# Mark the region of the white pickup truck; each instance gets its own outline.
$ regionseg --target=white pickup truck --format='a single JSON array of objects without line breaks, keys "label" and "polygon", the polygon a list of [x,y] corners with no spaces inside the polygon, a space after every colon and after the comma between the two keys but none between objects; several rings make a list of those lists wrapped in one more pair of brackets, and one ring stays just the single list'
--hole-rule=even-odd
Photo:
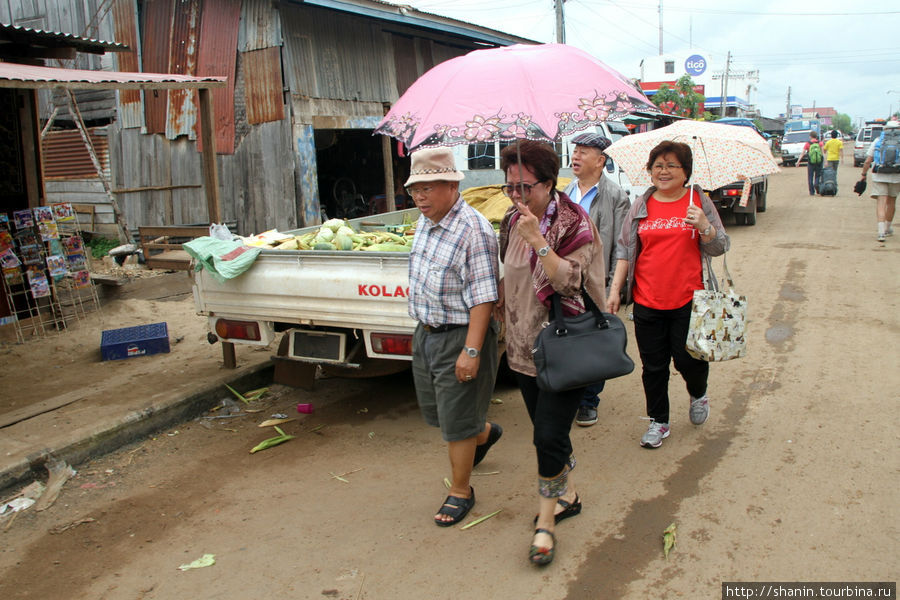
[{"label": "white pickup truck", "polygon": [[[369,376],[399,371],[409,366],[415,322],[409,317],[407,307],[409,254],[404,252],[289,250],[263,249],[252,266],[239,277],[219,283],[205,269],[194,273],[193,293],[198,313],[209,317],[210,342],[222,341],[226,366],[234,366],[234,344],[269,345],[280,332],[282,336],[276,358],[275,381],[304,388],[311,385],[318,364],[347,376]],[[391,230],[393,226],[418,219],[418,208],[349,220],[352,229],[366,231]],[[317,226],[288,232],[297,235],[316,230]]]}]

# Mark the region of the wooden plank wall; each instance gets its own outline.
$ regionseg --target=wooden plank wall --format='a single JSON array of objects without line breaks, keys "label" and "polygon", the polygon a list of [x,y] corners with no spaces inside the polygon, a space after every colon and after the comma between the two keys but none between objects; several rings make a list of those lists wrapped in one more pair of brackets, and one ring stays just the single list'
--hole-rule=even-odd
[{"label": "wooden plank wall", "polygon": [[[257,125],[248,129],[234,155],[217,155],[223,221],[237,223],[236,233],[246,235],[277,227],[282,230],[298,227],[294,173],[294,153],[289,126],[285,120]],[[200,156],[196,149],[196,143],[182,136],[176,140],[169,140],[161,135],[141,135],[137,129],[122,129],[111,127],[109,141],[115,189],[202,183]],[[206,201],[202,187],[161,191],[144,191],[118,195],[128,227],[208,223]],[[167,220],[167,206],[172,206],[171,221]]]}]

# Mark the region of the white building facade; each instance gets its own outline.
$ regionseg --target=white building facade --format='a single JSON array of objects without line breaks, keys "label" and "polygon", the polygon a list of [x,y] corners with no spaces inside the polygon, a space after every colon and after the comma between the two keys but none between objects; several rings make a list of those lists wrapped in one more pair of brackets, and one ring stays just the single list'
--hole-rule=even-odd
[{"label": "white building facade", "polygon": [[697,87],[696,90],[705,96],[704,110],[717,114],[721,112],[723,95],[727,97],[725,102],[726,116],[749,117],[758,117],[758,110],[752,99],[759,80],[759,73],[758,69],[730,62],[727,68],[727,79],[725,75],[727,58],[720,56],[715,56],[703,50],[689,49],[645,58],[641,63],[640,68],[642,89],[649,96],[655,94],[661,84],[666,83],[673,87],[678,79],[685,75],[689,75]]}]

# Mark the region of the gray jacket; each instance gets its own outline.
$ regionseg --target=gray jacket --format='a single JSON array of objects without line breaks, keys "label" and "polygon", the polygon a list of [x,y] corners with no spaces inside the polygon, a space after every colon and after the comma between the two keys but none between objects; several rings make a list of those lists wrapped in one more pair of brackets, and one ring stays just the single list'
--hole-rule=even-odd
[{"label": "gray jacket", "polygon": [[[597,193],[591,203],[589,215],[600,233],[604,256],[607,288],[611,282],[616,263],[616,238],[619,234],[629,209],[631,205],[628,196],[621,187],[604,174],[596,185]],[[574,188],[579,184],[575,178],[566,188],[565,192],[571,199]]]},{"label": "gray jacket", "polygon": [[[628,260],[628,272],[626,282],[624,303],[633,303],[632,292],[635,265],[637,257],[641,250],[639,237],[637,233],[640,221],[648,216],[646,201],[657,188],[650,186],[643,195],[634,202],[623,224],[617,243],[615,256],[617,260]],[[705,215],[716,231],[715,238],[705,243],[700,237],[700,247],[703,257],[720,256],[730,248],[730,238],[725,232],[721,219],[712,201],[700,187],[695,185],[695,198],[699,196],[702,208]]]}]

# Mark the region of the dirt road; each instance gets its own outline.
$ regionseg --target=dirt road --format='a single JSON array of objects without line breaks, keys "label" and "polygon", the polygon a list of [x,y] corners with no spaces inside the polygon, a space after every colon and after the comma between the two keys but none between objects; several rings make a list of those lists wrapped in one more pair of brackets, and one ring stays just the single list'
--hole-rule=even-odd
[{"label": "dirt road", "polygon": [[[684,386],[674,377],[672,435],[657,451],[638,447],[645,424],[639,373],[609,383],[601,399],[599,424],[572,432],[579,464],[573,475],[584,503],[584,513],[559,525],[557,559],[548,569],[534,569],[526,561],[536,503],[535,463],[528,419],[516,389],[498,386],[489,418],[503,425],[506,435],[477,470],[475,518],[502,509],[498,515],[468,530],[436,528],[430,521],[445,494],[446,457],[438,434],[421,423],[408,374],[364,381],[322,380],[313,394],[280,387],[259,414],[189,422],[79,468],[53,507],[42,513],[22,513],[0,537],[0,597],[120,599],[220,598],[473,599],[514,598],[569,599],[720,598],[722,581],[897,581],[898,538],[898,431],[891,418],[900,398],[899,237],[875,241],[874,201],[850,192],[858,169],[841,166],[837,198],[808,197],[804,169],[790,168],[771,179],[767,210],[753,227],[728,227],[734,244],[728,261],[738,289],[749,297],[752,319],[748,357],[711,367],[711,418],[700,428],[689,424]],[[256,424],[278,411],[299,419],[283,427],[297,439],[251,456],[248,449],[273,433]],[[667,560],[663,557],[661,532],[673,521],[677,526],[677,545]],[[177,566],[214,553],[215,566],[183,572]],[[315,403],[313,415],[297,415],[297,402]]]}]

